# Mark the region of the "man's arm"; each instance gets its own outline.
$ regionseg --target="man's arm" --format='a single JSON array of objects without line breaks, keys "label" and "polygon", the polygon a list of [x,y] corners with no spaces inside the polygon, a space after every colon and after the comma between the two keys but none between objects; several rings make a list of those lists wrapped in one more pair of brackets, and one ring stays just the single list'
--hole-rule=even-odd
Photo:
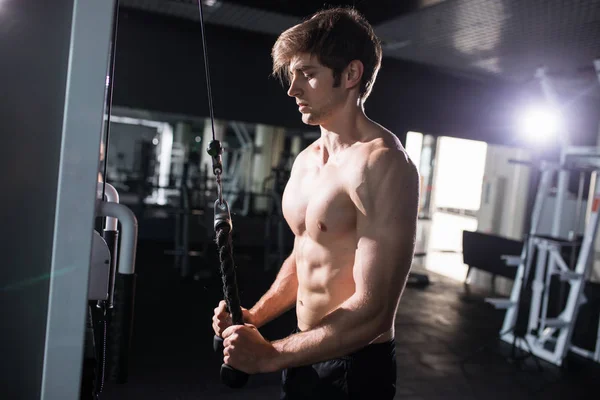
[{"label": "man's arm", "polygon": [[363,176],[363,182],[357,189],[353,199],[359,209],[357,220],[357,246],[353,273],[356,287],[355,294],[324,318],[319,325],[308,331],[295,334],[272,343],[278,354],[274,362],[273,370],[308,364],[348,354],[368,344],[392,327],[399,299],[404,289],[412,261],[415,242],[419,195],[419,178],[415,167],[403,154],[399,155],[398,150],[380,150],[372,155]]},{"label": "man's arm", "polygon": [[283,263],[274,282],[266,293],[261,298],[249,311],[252,316],[252,324],[259,328],[290,309],[295,305],[298,287],[298,283],[296,269],[295,253],[293,251]]}]

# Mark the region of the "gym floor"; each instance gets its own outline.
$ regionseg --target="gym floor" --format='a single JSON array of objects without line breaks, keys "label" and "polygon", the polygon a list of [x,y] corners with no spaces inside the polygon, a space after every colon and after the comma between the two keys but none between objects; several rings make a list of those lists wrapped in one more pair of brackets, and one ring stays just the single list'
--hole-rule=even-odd
[{"label": "gym floor", "polygon": [[[397,399],[553,399],[566,398],[575,399],[594,398],[600,389],[597,366],[585,366],[588,362],[575,360],[564,370],[545,363],[540,374],[530,358],[520,367],[507,361],[511,346],[494,340],[502,321],[502,313],[494,310],[481,301],[485,293],[465,289],[459,281],[430,272],[432,283],[426,288],[408,287],[402,299],[397,320],[397,354],[398,364]],[[152,399],[179,400],[206,399],[279,399],[279,374],[252,376],[246,387],[237,391],[226,387],[219,382],[219,370],[222,360],[212,352],[211,315],[220,297],[220,281],[216,274],[201,280],[184,280],[179,277],[170,257],[164,256],[161,246],[155,243],[139,243],[138,274],[135,318],[129,381],[125,385],[107,384],[100,399],[110,400]],[[273,277],[273,272],[263,272],[259,255],[253,255],[243,249],[237,249],[236,255],[243,304],[251,304],[267,288]],[[294,328],[295,316],[291,312],[261,329],[265,337],[272,339],[286,335]],[[478,353],[477,348],[486,343],[495,344]],[[461,361],[470,355],[471,359],[461,365]]]}]

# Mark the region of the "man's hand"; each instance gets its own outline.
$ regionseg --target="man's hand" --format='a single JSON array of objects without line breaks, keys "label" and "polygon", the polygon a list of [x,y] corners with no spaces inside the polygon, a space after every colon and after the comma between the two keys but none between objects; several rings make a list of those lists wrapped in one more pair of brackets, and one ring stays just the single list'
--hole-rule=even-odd
[{"label": "man's hand", "polygon": [[259,332],[257,328],[249,323],[244,325],[235,325],[228,328],[223,331],[224,344],[224,363],[238,370],[251,374],[274,372],[278,370],[277,362],[279,353]]},{"label": "man's hand", "polygon": [[[223,331],[232,325],[232,321],[231,316],[226,310],[226,302],[223,300],[221,300],[218,306],[214,309],[213,324],[212,324],[215,335],[223,337],[222,336]],[[244,322],[250,324],[254,324],[253,315],[245,308],[241,307],[242,311],[242,315]]]}]

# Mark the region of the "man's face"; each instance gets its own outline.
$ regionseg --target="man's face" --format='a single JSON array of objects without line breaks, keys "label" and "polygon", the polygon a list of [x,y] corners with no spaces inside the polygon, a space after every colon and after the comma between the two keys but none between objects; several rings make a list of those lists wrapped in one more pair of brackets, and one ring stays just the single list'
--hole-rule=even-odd
[{"label": "man's face", "polygon": [[292,59],[290,63],[290,86],[288,91],[288,95],[295,98],[302,116],[303,123],[310,125],[321,125],[327,121],[332,115],[338,105],[342,102],[343,92],[340,87],[334,87],[334,79],[332,70],[320,64],[315,56],[307,54],[300,54]]}]

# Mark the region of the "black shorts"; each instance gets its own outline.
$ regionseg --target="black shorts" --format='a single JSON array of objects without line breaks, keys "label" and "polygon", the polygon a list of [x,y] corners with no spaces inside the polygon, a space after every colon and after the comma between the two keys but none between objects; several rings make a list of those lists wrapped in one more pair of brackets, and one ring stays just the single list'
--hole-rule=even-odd
[{"label": "black shorts", "polygon": [[395,339],[384,343],[371,344],[347,356],[321,362],[306,366],[285,369],[282,373],[282,390],[280,400],[336,400],[340,399],[353,400],[392,400],[396,392],[396,362]]}]

